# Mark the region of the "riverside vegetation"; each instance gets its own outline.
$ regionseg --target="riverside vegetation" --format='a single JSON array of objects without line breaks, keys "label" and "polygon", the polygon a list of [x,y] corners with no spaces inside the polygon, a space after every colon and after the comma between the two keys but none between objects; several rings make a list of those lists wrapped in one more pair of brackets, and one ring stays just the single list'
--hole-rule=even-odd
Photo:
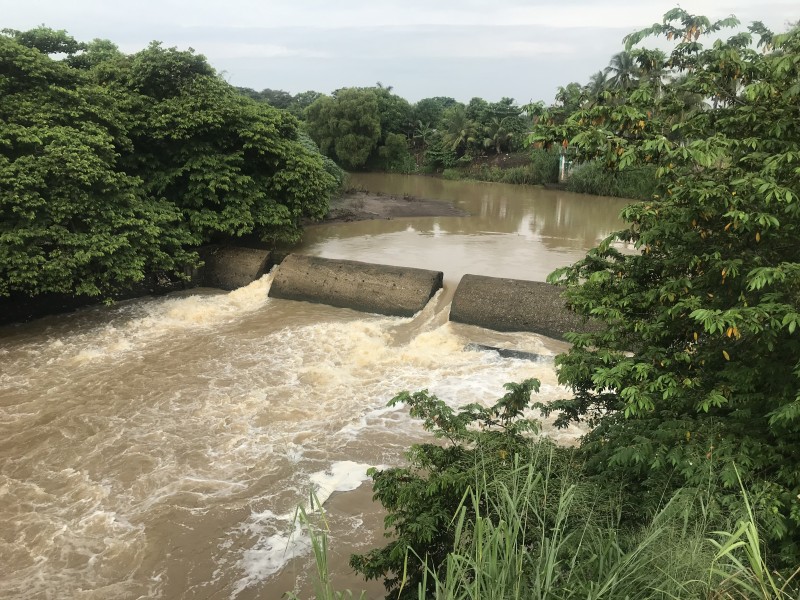
[{"label": "riverside vegetation", "polygon": [[303,218],[318,219],[326,214],[329,196],[341,183],[343,172],[302,133],[293,115],[243,97],[219,77],[203,56],[154,43],[134,55],[125,55],[109,40],[80,43],[66,33],[42,27],[26,32],[4,30],[0,36],[0,268],[0,296],[23,298],[49,293],[106,297],[148,277],[178,278],[199,260],[193,249],[200,244],[251,234],[268,242],[297,240]]},{"label": "riverside vegetation", "polygon": [[[605,323],[601,331],[568,335],[573,347],[556,359],[559,381],[572,391],[572,397],[547,405],[529,404],[536,380],[507,385],[508,393],[492,407],[469,406],[456,412],[425,391],[397,396],[440,442],[412,446],[406,467],[372,471],[374,496],[389,511],[384,524],[391,541],[385,546],[351,558],[351,567],[368,578],[383,578],[390,598],[800,598],[800,268],[797,246],[800,209],[800,27],[776,35],[758,22],[725,37],[726,30],[740,25],[734,17],[715,22],[675,8],[658,24],[625,37],[627,57],[651,75],[633,84],[602,92],[594,102],[543,108],[528,143],[571,146],[593,169],[650,171],[656,176],[652,197],[623,211],[628,227],[605,240],[578,263],[553,274],[550,281],[563,284],[572,310]],[[527,418],[529,407],[554,416],[559,427],[580,421],[592,427],[577,449],[558,448],[534,436],[536,423]],[[330,587],[322,560],[317,598],[351,597]],[[674,42],[670,54],[640,46],[651,35]],[[325,536],[308,518],[318,559],[324,552]],[[612,245],[617,238],[633,244],[640,252],[624,255]],[[707,106],[687,111],[687,99],[700,96]],[[705,45],[708,33],[720,38]]]}]

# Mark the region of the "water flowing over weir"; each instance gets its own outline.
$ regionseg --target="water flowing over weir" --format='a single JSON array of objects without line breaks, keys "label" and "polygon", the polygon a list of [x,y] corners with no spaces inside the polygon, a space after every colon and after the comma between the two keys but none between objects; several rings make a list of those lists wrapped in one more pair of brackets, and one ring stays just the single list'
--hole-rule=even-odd
[{"label": "water flowing over weir", "polygon": [[[121,303],[0,329],[0,598],[44,599],[55,598],[277,598],[310,572],[307,541],[291,527],[294,510],[314,488],[320,500],[330,499],[334,562],[345,574],[347,552],[382,544],[380,512],[368,503],[369,492],[351,492],[365,481],[368,466],[399,464],[409,443],[427,438],[402,408],[388,409],[385,403],[399,391],[426,388],[454,405],[492,401],[503,394],[502,383],[540,377],[544,399],[560,396],[550,358],[566,346],[532,334],[500,333],[446,321],[452,282],[412,318],[385,317],[314,304],[267,298],[271,274],[245,287],[228,293],[205,289]],[[307,252],[367,260],[362,241],[347,255],[343,228],[333,228],[330,247],[314,235]],[[468,344],[508,347],[544,356],[537,361],[501,357]],[[546,433],[568,443],[580,432],[546,429]],[[422,232],[420,246],[430,243],[426,220],[411,224]],[[422,263],[452,273],[453,269],[431,258]],[[384,248],[386,239],[373,232],[373,248]],[[572,262],[573,254],[554,257],[558,264]],[[498,262],[508,246],[500,244]]]}]

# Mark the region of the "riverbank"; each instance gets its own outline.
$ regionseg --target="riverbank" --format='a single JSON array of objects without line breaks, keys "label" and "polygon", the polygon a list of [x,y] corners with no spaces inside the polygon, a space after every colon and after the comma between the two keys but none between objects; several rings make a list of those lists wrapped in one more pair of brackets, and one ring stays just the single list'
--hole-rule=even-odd
[{"label": "riverbank", "polygon": [[410,217],[467,216],[469,213],[456,207],[451,203],[446,201],[421,198],[406,194],[400,195],[384,194],[379,192],[361,191],[350,191],[331,201],[329,213],[322,222],[310,223],[306,226],[319,226],[332,223],[382,219],[388,219]]}]

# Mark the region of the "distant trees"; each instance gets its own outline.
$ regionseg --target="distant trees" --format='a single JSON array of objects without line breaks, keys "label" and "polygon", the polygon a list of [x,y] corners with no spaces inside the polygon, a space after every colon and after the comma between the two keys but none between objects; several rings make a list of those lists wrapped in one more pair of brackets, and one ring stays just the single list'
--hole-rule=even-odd
[{"label": "distant trees", "polygon": [[[521,107],[517,106],[511,98],[503,98],[498,102],[490,103],[480,98],[474,98],[466,105],[450,99],[431,98],[422,100],[414,106],[414,114],[418,116],[415,132],[415,144],[422,157],[423,164],[436,168],[453,166],[459,160],[470,161],[480,156],[521,150],[524,134],[530,127],[530,121]],[[431,118],[438,115],[435,121],[424,121],[425,117]]]},{"label": "distant trees", "polygon": [[322,95],[321,93],[311,90],[303,92],[293,95],[283,90],[275,90],[268,88],[258,91],[251,88],[243,87],[237,87],[236,89],[239,93],[257,101],[266,103],[275,108],[286,110],[295,116],[302,119],[306,108]]},{"label": "distant trees", "polygon": [[203,56],[154,43],[137,54],[124,55],[110,42],[99,39],[84,45],[61,31],[39,28],[29,32],[5,31],[0,36],[0,189],[0,295],[55,292],[82,295],[107,295],[152,273],[175,275],[197,259],[190,248],[222,236],[254,234],[268,241],[297,239],[302,218],[321,218],[327,210],[327,198],[337,183],[323,165],[323,156],[298,139],[297,122],[292,116],[244,98],[217,76]]},{"label": "distant trees", "polygon": [[612,56],[608,66],[605,71],[609,76],[607,82],[607,89],[628,90],[636,87],[641,72],[632,54],[627,51],[622,51]]},{"label": "distant trees", "polygon": [[378,98],[374,90],[361,88],[345,88],[335,92],[330,96],[321,96],[306,110],[306,124],[309,134],[319,146],[322,152],[330,156],[346,168],[352,169],[362,167],[376,147],[381,137],[381,119],[378,106]]}]

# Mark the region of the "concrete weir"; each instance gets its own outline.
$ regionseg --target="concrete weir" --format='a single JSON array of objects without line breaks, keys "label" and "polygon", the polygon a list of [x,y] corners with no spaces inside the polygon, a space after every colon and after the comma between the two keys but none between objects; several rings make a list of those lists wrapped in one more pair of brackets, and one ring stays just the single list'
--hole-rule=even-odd
[{"label": "concrete weir", "polygon": [[464,275],[458,286],[451,304],[450,321],[474,325],[498,331],[527,331],[562,340],[567,331],[586,331],[589,327],[582,318],[567,310],[559,288],[548,283],[473,275]]},{"label": "concrete weir", "polygon": [[269,297],[313,302],[362,311],[393,316],[410,317],[423,308],[438,289],[442,288],[443,272],[413,268],[392,266],[291,254],[284,259],[278,268],[270,288]]},{"label": "concrete weir", "polygon": [[200,270],[197,276],[198,282],[205,286],[214,287],[230,291],[247,285],[259,278],[267,272],[269,267],[270,252],[268,250],[229,246],[208,246],[200,249],[199,254],[205,264]]}]

